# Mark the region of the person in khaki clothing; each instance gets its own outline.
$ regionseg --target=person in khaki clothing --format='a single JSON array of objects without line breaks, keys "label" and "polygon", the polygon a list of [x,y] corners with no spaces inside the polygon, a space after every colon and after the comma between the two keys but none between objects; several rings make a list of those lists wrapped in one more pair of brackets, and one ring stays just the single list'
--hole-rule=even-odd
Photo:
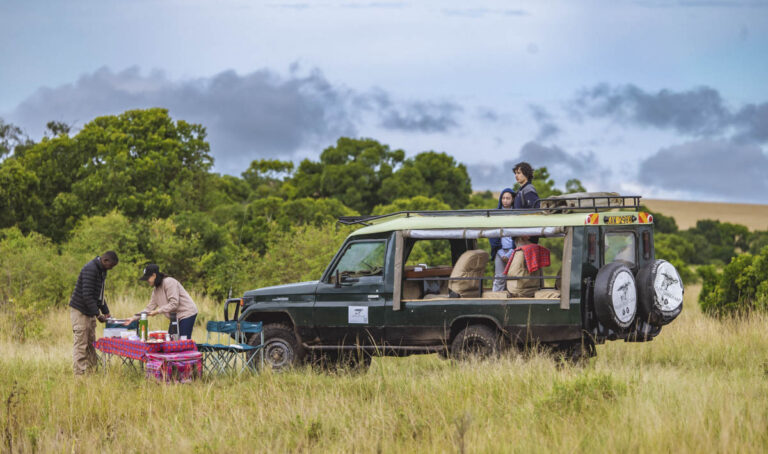
[{"label": "person in khaki clothing", "polygon": [[[118,261],[117,254],[113,251],[108,251],[88,262],[81,270],[69,303],[74,340],[73,345],[73,371],[75,375],[83,375],[97,365],[98,359],[94,348],[96,321],[105,321],[109,316],[109,309],[104,298],[104,293],[107,271],[117,265]],[[99,315],[100,310],[103,315]]]},{"label": "person in khaki clothing", "polygon": [[[147,281],[153,290],[150,301],[144,310],[150,316],[163,314],[173,322],[174,316],[178,322],[179,335],[191,339],[192,333],[198,310],[195,303],[179,281],[160,272],[159,266],[155,264],[150,264],[145,267],[144,272],[140,280]],[[169,325],[169,333],[173,327]]]}]

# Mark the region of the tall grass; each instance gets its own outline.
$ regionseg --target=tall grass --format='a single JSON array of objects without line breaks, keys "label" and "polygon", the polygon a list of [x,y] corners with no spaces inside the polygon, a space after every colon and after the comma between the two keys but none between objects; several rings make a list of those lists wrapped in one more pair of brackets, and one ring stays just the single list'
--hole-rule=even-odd
[{"label": "tall grass", "polygon": [[[202,380],[189,385],[160,385],[116,365],[81,379],[71,377],[71,335],[67,311],[49,314],[43,338],[21,344],[0,335],[0,381],[2,450],[20,452],[143,452],[175,450],[190,452],[287,452],[641,452],[765,452],[768,448],[768,337],[768,317],[756,315],[748,319],[718,321],[702,316],[695,303],[696,288],[688,288],[684,313],[653,342],[636,344],[613,342],[598,347],[598,357],[583,367],[559,366],[548,356],[509,354],[495,361],[457,363],[432,356],[375,359],[368,372],[319,372],[306,368],[285,372]],[[140,294],[113,301],[113,314],[128,314],[140,309],[148,295]],[[214,303],[200,298],[201,319],[220,318]],[[150,329],[165,327],[164,321],[152,319]],[[199,324],[194,337],[203,341],[205,334]],[[0,318],[0,329],[5,333],[7,320]]]}]

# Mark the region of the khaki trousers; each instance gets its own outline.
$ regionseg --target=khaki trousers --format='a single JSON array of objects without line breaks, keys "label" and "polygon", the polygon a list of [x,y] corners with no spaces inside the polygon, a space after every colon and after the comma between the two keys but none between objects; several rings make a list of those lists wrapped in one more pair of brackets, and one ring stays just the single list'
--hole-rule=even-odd
[{"label": "khaki trousers", "polygon": [[92,316],[86,316],[76,309],[70,307],[70,314],[74,338],[73,347],[73,371],[75,375],[82,375],[98,365],[98,359],[93,344],[95,341],[96,317]]}]

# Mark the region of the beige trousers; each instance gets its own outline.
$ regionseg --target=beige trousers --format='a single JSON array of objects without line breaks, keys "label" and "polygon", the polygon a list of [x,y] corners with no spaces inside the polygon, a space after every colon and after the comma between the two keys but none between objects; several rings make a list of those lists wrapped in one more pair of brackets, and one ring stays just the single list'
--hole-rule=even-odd
[{"label": "beige trousers", "polygon": [[82,375],[98,365],[98,359],[93,344],[95,341],[96,317],[92,316],[86,316],[74,308],[70,308],[70,314],[74,338],[73,349],[73,371],[75,375]]}]

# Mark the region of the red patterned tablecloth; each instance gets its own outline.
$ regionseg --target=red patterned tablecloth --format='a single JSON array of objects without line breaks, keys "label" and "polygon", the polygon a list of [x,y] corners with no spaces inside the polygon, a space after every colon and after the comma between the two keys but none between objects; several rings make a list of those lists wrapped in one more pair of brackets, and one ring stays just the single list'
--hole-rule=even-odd
[{"label": "red patterned tablecloth", "polygon": [[117,338],[102,338],[93,343],[94,347],[104,353],[117,355],[141,361],[146,361],[146,354],[151,353],[158,353],[162,352],[169,353],[188,351],[197,351],[196,343],[192,340],[169,341],[160,343],[148,343],[139,341]]}]

